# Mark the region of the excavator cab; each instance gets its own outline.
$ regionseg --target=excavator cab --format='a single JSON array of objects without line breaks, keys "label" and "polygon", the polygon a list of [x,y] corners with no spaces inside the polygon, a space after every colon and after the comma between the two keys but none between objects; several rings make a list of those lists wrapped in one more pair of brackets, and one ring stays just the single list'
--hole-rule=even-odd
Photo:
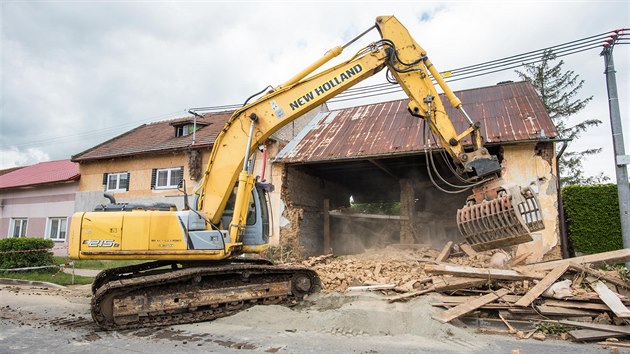
[{"label": "excavator cab", "polygon": [[[269,243],[270,229],[268,201],[267,192],[273,190],[272,184],[260,183],[256,183],[255,189],[253,188],[247,215],[246,224],[242,237],[242,241],[243,245],[252,247],[265,245]],[[223,225],[230,225],[232,220],[234,205],[236,197],[235,190],[234,191],[229,199],[222,217],[221,221]]]}]

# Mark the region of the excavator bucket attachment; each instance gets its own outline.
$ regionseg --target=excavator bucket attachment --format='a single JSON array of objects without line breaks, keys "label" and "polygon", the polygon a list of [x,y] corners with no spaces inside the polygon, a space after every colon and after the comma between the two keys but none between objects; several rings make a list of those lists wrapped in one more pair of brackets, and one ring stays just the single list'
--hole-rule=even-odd
[{"label": "excavator bucket attachment", "polygon": [[497,193],[495,198],[468,205],[457,211],[457,222],[460,231],[465,237],[474,250],[481,251],[510,246],[532,241],[531,232],[538,231],[544,229],[544,225],[538,201],[534,192],[529,188],[512,187],[508,189],[503,189]]}]

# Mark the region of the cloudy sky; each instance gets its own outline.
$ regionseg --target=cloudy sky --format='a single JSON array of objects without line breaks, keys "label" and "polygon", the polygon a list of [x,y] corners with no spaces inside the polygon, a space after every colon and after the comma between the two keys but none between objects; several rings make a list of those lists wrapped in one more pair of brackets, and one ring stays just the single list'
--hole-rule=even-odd
[{"label": "cloudy sky", "polygon": [[[372,25],[376,16],[393,14],[407,27],[412,35],[427,51],[434,64],[443,71],[519,54],[630,26],[628,1],[492,1],[479,2],[449,1],[437,2],[421,1],[299,2],[119,1],[3,1],[1,5],[0,169],[48,160],[64,159],[144,123],[183,116],[186,108],[242,103],[247,97],[268,85],[280,84],[335,45],[342,44]],[[605,122],[572,145],[573,151],[603,146],[603,154],[585,161],[586,172],[591,175],[603,172],[614,179],[614,166],[603,63],[598,49],[564,57],[566,69],[574,70],[586,81],[581,97],[595,96],[593,100],[574,121],[597,118]],[[614,51],[627,152],[630,148],[629,113],[629,45],[620,45]],[[455,90],[492,85],[505,80],[519,80],[515,72],[511,70],[452,83]],[[363,46],[379,38],[375,31],[340,56],[346,59]],[[384,71],[364,84],[385,83]],[[402,96],[375,97],[379,101]]]}]

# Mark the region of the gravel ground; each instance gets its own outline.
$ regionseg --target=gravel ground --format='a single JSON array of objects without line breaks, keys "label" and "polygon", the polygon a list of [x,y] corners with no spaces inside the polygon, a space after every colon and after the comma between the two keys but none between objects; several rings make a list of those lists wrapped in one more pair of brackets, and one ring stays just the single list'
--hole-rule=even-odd
[{"label": "gravel ground", "polygon": [[[610,353],[609,349],[590,344],[578,344],[548,339],[543,342],[532,340],[517,340],[512,337],[480,334],[473,328],[462,328],[449,324],[442,324],[430,318],[431,314],[441,310],[431,307],[432,296],[419,297],[407,303],[390,304],[377,294],[364,294],[349,296],[336,293],[318,295],[292,309],[278,306],[258,306],[229,317],[208,322],[168,327],[121,331],[102,331],[93,324],[89,312],[90,286],[78,286],[61,289],[49,289],[32,286],[0,285],[0,353],[86,353],[156,352],[279,353],[509,353],[514,349],[519,349],[521,353]],[[620,353],[630,353],[626,348]]]}]

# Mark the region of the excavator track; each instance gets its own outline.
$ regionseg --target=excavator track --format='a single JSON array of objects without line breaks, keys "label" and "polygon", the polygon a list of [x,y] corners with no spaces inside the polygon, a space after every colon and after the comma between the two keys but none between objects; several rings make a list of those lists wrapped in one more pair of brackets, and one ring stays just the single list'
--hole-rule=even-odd
[{"label": "excavator track", "polygon": [[108,330],[115,330],[180,324],[212,320],[218,318],[232,315],[255,305],[276,304],[290,306],[297,304],[307,295],[317,292],[321,289],[321,282],[317,274],[309,268],[258,264],[229,264],[216,266],[203,266],[172,270],[156,269],[130,277],[126,275],[118,277],[111,274],[105,275],[111,279],[96,289],[91,305],[92,318],[101,327]]}]

